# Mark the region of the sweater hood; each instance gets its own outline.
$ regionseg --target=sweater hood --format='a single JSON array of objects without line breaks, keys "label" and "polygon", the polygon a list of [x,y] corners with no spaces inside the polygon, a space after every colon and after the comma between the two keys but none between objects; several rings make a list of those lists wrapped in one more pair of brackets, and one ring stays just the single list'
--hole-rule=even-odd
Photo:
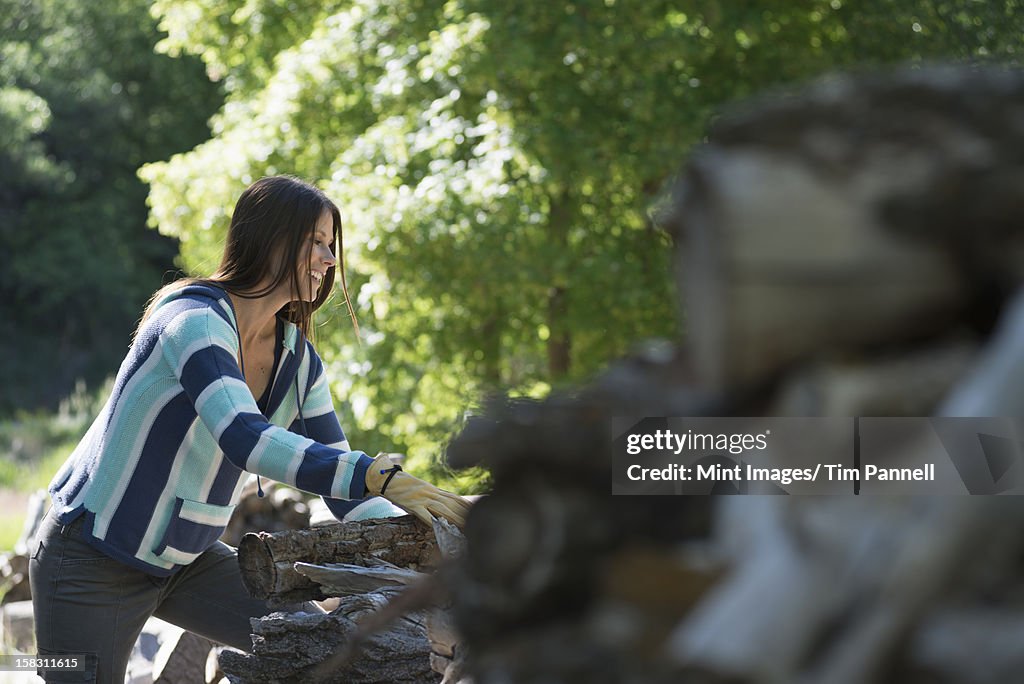
[{"label": "sweater hood", "polygon": [[[191,283],[182,287],[174,289],[162,296],[158,302],[157,307],[163,306],[170,302],[184,298],[209,300],[211,304],[222,307],[230,317],[232,326],[237,332],[238,326],[233,302],[225,289],[216,285],[201,283]],[[289,320],[283,320],[284,326],[284,347],[293,354],[297,353],[300,332],[297,326]]]}]

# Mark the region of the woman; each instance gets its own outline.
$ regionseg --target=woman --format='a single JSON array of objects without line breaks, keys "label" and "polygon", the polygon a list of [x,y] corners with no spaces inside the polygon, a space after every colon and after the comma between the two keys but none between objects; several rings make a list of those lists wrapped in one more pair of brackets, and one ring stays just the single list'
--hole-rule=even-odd
[{"label": "woman", "polygon": [[[42,524],[30,567],[39,654],[81,654],[100,682],[122,682],[132,645],[152,614],[216,641],[245,650],[251,649],[249,619],[270,613],[265,602],[250,598],[241,584],[235,551],[219,541],[250,471],[323,496],[336,517],[348,520],[403,514],[402,508],[428,522],[433,514],[461,524],[468,506],[462,499],[403,472],[383,455],[374,459],[351,449],[335,415],[323,364],[308,339],[312,314],[328,298],[338,264],[334,244],[342,244],[339,209],[319,189],[288,176],[258,180],[241,195],[232,217],[222,262],[214,276],[171,284],[153,297],[103,410],[49,487],[53,505]],[[84,681],[81,673],[45,672],[47,681]],[[342,288],[349,299],[342,267]]]}]

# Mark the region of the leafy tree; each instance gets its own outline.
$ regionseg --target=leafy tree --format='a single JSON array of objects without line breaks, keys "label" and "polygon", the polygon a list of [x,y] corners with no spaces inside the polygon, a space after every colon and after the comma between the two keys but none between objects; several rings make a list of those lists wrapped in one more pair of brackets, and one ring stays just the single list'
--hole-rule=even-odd
[{"label": "leafy tree", "polygon": [[482,390],[499,387],[526,394],[544,394],[553,384],[585,378],[641,337],[678,335],[667,270],[669,244],[648,218],[652,202],[718,106],[762,88],[803,79],[836,67],[936,58],[1014,57],[1022,42],[1017,2],[890,0],[733,3],[599,0],[498,2],[494,0],[292,0],[285,21],[278,1],[251,0],[233,11],[207,0],[156,0],[154,10],[168,34],[160,49],[200,55],[230,95],[214,121],[215,137],[186,155],[144,168],[142,175],[151,185],[152,222],[181,241],[183,267],[204,272],[214,265],[233,201],[246,185],[263,174],[290,173],[317,180],[341,205],[346,221],[346,257],[365,340],[357,347],[338,300],[320,341],[356,443],[407,450],[423,465]]},{"label": "leafy tree", "polygon": [[0,335],[0,411],[54,405],[73,388],[79,378],[96,384],[115,370],[127,347],[131,330],[148,295],[159,286],[177,251],[174,241],[146,229],[146,189],[135,173],[144,162],[167,158],[209,137],[206,120],[223,101],[218,87],[207,80],[198,58],[175,60],[152,50],[160,36],[143,0],[0,0],[0,124],[6,133],[0,146],[0,309],[5,322]]}]

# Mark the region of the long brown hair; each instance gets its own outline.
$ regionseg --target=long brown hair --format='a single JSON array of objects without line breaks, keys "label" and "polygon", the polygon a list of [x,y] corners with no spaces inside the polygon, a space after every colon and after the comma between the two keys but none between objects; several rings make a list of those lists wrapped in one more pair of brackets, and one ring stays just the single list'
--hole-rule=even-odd
[{"label": "long brown hair", "polygon": [[[266,295],[290,278],[293,291],[300,292],[299,273],[295,266],[304,247],[307,251],[307,261],[313,246],[307,241],[325,211],[330,212],[333,224],[331,248],[338,264],[327,269],[316,298],[313,302],[297,300],[285,305],[277,315],[296,324],[305,336],[312,336],[312,314],[331,296],[336,268],[340,271],[342,289],[357,339],[359,335],[358,325],[348,292],[343,261],[343,236],[339,209],[320,189],[295,177],[282,175],[262,178],[251,185],[243,192],[236,203],[229,227],[221,262],[216,272],[207,278],[189,278],[176,281],[156,292],[147,306],[141,323],[146,321],[158,302],[169,292],[194,283],[213,284],[241,298],[257,298]],[[264,281],[270,283],[260,288]]]}]

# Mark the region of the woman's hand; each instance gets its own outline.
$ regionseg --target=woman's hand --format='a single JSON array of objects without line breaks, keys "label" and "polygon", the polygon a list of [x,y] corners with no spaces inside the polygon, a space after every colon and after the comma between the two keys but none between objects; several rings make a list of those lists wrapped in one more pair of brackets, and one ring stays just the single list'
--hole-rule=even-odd
[{"label": "woman's hand", "polygon": [[430,525],[433,517],[442,517],[459,527],[463,527],[470,504],[460,496],[440,489],[433,485],[402,471],[400,466],[393,463],[387,455],[382,453],[376,457],[366,474],[366,486],[369,493],[382,496],[403,509]]}]

